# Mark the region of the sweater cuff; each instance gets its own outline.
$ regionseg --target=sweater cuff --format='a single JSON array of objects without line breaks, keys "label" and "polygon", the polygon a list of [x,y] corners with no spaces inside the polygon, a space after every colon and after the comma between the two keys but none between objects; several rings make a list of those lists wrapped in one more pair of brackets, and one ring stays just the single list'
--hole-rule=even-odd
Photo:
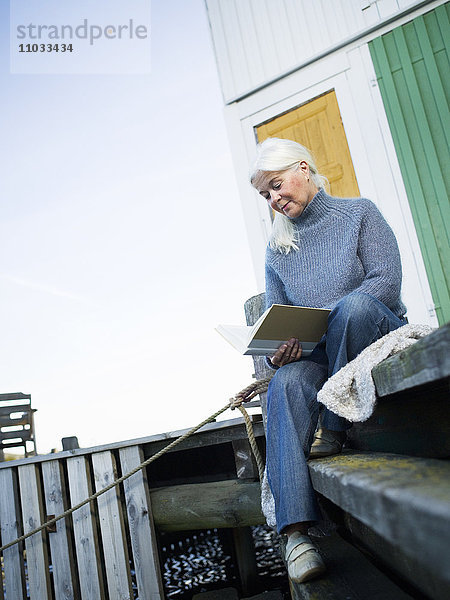
[{"label": "sweater cuff", "polygon": [[274,365],[271,361],[270,356],[265,356],[266,363],[269,368],[273,370],[278,370],[279,368],[279,366]]}]

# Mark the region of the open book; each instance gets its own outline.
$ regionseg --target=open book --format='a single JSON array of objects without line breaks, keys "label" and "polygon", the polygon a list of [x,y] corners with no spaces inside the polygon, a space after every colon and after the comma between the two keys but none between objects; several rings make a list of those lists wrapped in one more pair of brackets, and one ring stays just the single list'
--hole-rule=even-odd
[{"label": "open book", "polygon": [[280,345],[293,337],[298,339],[302,343],[302,356],[308,356],[326,331],[327,327],[327,321],[330,310],[286,305],[275,304],[268,308],[253,326],[244,326],[222,325],[217,326],[216,330],[243,355],[273,355]]}]

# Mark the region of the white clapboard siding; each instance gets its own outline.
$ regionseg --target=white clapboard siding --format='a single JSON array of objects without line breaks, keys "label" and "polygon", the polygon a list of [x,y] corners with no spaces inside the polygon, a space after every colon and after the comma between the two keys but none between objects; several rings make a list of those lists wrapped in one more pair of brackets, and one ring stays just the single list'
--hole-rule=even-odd
[{"label": "white clapboard siding", "polygon": [[229,102],[314,57],[410,7],[419,4],[419,0],[220,0],[205,0],[220,79],[225,101]]},{"label": "white clapboard siding", "polygon": [[[52,599],[50,585],[46,533],[42,531],[26,539],[25,544],[27,556],[27,565],[30,600],[43,600]],[[33,463],[18,467],[23,526],[25,534],[39,526],[45,521],[38,469]]]},{"label": "white clapboard siding", "polygon": [[[48,533],[51,552],[55,595],[58,600],[75,600],[78,596],[75,563],[71,550],[69,527],[70,517],[68,519],[62,519],[56,522],[55,526],[56,530]],[[42,463],[42,473],[47,515],[53,515],[57,516],[63,513],[66,508],[65,488],[63,478],[62,466],[58,460]]]},{"label": "white clapboard siding", "polygon": [[[101,560],[97,532],[94,519],[95,517],[93,508],[91,504],[86,504],[72,514],[73,528],[78,567],[80,578],[80,595],[82,600],[104,600],[105,596],[103,580],[101,573]],[[67,459],[68,484],[70,492],[71,506],[75,505],[89,497],[92,493],[88,460],[83,455]]]},{"label": "white clapboard siding", "polygon": [[[8,469],[0,470],[0,527],[2,544],[4,545],[18,538],[22,533],[20,529],[20,510],[18,504],[17,483],[15,471],[12,468]],[[21,600],[26,597],[26,591],[23,556],[22,544],[17,544],[3,551],[4,573],[4,581],[6,596],[7,600]]]},{"label": "white clapboard siding", "polygon": [[[130,568],[122,513],[120,503],[119,488],[116,487],[98,497],[98,512],[100,523],[108,588],[110,600],[126,600],[133,597]],[[93,453],[92,460],[96,490],[101,490],[116,479],[116,471],[114,458],[112,452]]]},{"label": "white clapboard siding", "polygon": [[[150,600],[163,600],[164,595],[160,572],[157,546],[153,521],[151,503],[145,471],[141,470],[124,481],[124,486],[129,528],[138,589],[138,597]],[[128,473],[144,461],[143,452],[138,446],[120,449],[120,460],[123,473]]]}]

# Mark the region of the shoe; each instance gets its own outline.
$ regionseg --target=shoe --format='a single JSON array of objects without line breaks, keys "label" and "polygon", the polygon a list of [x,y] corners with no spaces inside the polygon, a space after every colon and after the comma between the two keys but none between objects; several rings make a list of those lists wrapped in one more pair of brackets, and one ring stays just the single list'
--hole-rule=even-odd
[{"label": "shoe", "polygon": [[295,532],[289,536],[285,552],[285,559],[290,580],[294,583],[301,583],[314,578],[325,572],[326,568],[321,556],[318,551],[312,543],[309,537],[298,532]]},{"label": "shoe", "polygon": [[329,456],[340,453],[342,450],[343,445],[346,439],[346,431],[334,431],[323,428],[319,428],[314,435],[314,440],[310,450],[309,459]]}]

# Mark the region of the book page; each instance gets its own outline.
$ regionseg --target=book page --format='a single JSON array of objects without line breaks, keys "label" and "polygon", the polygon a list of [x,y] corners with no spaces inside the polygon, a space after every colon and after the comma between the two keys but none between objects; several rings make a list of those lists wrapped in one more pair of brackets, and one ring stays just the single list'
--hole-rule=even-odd
[{"label": "book page", "polygon": [[240,352],[243,353],[247,348],[249,340],[249,335],[251,330],[251,326],[223,325],[219,325],[214,329],[223,337]]}]

